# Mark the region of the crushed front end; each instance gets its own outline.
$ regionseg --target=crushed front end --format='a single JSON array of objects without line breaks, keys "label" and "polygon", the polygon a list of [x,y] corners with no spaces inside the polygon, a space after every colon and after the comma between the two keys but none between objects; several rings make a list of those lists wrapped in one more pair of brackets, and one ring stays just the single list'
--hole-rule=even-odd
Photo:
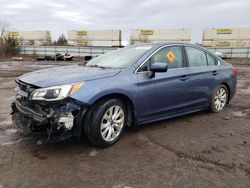
[{"label": "crushed front end", "polygon": [[25,83],[19,80],[16,80],[17,86],[15,89],[16,93],[16,97],[15,102],[12,103],[12,119],[15,126],[23,132],[27,132],[27,128],[34,132],[42,132],[46,134],[45,140],[48,141],[56,140],[60,141],[73,136],[81,137],[82,128],[82,121],[87,108],[80,102],[68,97],[64,99],[56,101],[42,101],[30,100],[30,96],[33,91],[40,88],[35,86]]}]

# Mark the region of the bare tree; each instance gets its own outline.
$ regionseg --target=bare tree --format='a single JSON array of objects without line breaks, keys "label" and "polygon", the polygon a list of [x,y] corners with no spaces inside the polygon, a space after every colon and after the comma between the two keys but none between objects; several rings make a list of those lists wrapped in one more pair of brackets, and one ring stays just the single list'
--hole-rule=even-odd
[{"label": "bare tree", "polygon": [[[30,39],[29,41],[29,45],[35,45],[35,39]],[[21,45],[23,45],[23,42],[21,40]]]},{"label": "bare tree", "polygon": [[4,34],[9,25],[9,23],[5,20],[0,20],[0,51],[2,56],[4,57],[5,53],[4,52]]},{"label": "bare tree", "polygon": [[57,40],[52,43],[56,46],[67,46],[68,45],[68,41],[65,36],[64,34],[61,34]]}]

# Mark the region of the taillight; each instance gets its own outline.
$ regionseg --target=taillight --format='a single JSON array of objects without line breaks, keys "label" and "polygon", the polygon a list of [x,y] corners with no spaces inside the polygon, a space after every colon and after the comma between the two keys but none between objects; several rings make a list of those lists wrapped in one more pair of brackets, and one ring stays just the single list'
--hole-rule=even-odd
[{"label": "taillight", "polygon": [[235,77],[237,75],[238,69],[235,67],[233,67],[232,69],[232,73]]}]

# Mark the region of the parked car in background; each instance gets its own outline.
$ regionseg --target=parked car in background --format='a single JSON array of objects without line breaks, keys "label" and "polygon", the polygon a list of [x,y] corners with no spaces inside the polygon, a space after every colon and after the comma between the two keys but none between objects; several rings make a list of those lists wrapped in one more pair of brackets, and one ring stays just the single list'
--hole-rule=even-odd
[{"label": "parked car in background", "polygon": [[54,56],[41,56],[37,57],[37,61],[72,61],[74,60],[74,56],[67,52],[66,51],[64,55],[60,53],[56,53],[56,55]]},{"label": "parked car in background", "polygon": [[55,57],[55,60],[60,61],[70,61],[74,60],[74,56],[67,52],[65,52],[64,55],[60,53],[57,53]]},{"label": "parked car in background", "polygon": [[227,59],[229,57],[227,55],[221,52],[215,52],[214,54],[223,59]]},{"label": "parked car in background", "polygon": [[86,66],[80,65],[67,66],[37,71],[23,75],[16,79],[17,87],[16,101],[12,105],[13,113],[13,120],[18,127],[28,127],[33,131],[42,131],[47,132],[48,140],[55,135],[61,138],[66,135],[79,136],[84,136],[93,144],[99,147],[106,147],[115,143],[121,136],[126,126],[138,125],[175,117],[208,109],[212,112],[221,112],[233,97],[236,91],[237,69],[203,48],[195,45],[182,43],[158,43],[152,44],[131,46],[107,53],[89,61]]}]

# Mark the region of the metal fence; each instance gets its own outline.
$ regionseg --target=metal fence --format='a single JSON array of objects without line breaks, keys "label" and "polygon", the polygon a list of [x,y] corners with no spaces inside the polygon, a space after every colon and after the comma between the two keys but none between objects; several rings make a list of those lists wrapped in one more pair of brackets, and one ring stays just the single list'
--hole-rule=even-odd
[{"label": "metal fence", "polygon": [[[67,46],[21,46],[21,54],[28,55],[34,55],[49,56],[53,56],[57,53],[63,53],[67,52],[75,56],[83,57],[84,56],[97,56],[113,50],[115,50],[118,48],[114,47],[87,47]],[[229,58],[250,58],[250,47],[240,47],[236,48],[224,47],[219,47],[215,48],[209,48],[207,49],[213,52],[220,52],[224,54]]]},{"label": "metal fence", "polygon": [[220,52],[227,56],[225,57],[232,58],[250,58],[250,47],[237,47],[239,48],[231,47],[218,47],[216,48],[209,48],[207,49],[211,51],[212,52]]},{"label": "metal fence", "polygon": [[63,53],[67,52],[71,54],[72,55],[80,57],[87,56],[97,56],[113,50],[115,50],[118,48],[110,47],[86,47],[68,46],[34,46],[22,45],[20,54],[27,55],[49,56],[55,56],[56,53]]}]

